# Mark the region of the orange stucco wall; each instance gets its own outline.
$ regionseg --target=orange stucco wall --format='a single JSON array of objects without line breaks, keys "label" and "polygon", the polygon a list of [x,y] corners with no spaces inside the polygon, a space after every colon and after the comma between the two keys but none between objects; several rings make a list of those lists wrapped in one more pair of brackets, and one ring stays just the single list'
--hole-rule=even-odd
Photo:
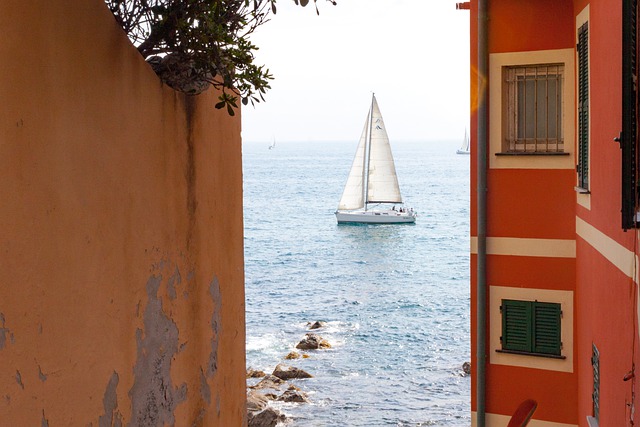
[{"label": "orange stucco wall", "polygon": [[[487,180],[487,234],[489,238],[547,239],[575,243],[575,256],[564,254],[564,258],[521,256],[514,254],[488,254],[487,259],[487,280],[489,287],[533,289],[537,291],[567,291],[573,294],[573,368],[571,373],[504,364],[487,364],[487,413],[507,416],[517,403],[525,398],[535,398],[539,404],[533,419],[582,426],[587,426],[587,416],[593,415],[593,400],[594,375],[591,363],[592,345],[596,344],[600,353],[599,415],[600,425],[623,426],[638,422],[636,379],[629,374],[640,361],[637,267],[639,233],[635,230],[623,231],[621,225],[621,151],[614,139],[621,129],[622,0],[546,0],[533,2],[501,0],[489,0],[489,49],[491,54],[575,48],[576,21],[589,23],[589,195],[575,193],[576,177],[574,169],[553,170],[517,168],[489,169]],[[477,182],[474,150],[477,132],[473,94],[471,104],[472,129],[471,236],[477,236],[476,217]],[[477,1],[473,1],[471,9],[471,82],[477,81],[474,66],[477,62]],[[472,254],[472,338],[472,353],[475,364],[477,257]],[[565,109],[576,109],[576,99],[565,99]],[[476,408],[475,380],[472,376],[472,410]],[[565,145],[575,147],[576,141],[566,140]],[[487,348],[489,355],[495,349]]]},{"label": "orange stucco wall", "polygon": [[[523,239],[528,241],[529,248],[534,248],[538,239],[556,242],[574,241],[575,237],[575,170],[568,168],[556,169],[530,165],[547,161],[544,157],[515,156],[511,159],[516,166],[505,168],[491,167],[491,158],[487,163],[487,187],[486,191],[487,221],[487,239]],[[500,331],[500,325],[491,325],[491,313],[500,310],[489,301],[486,308],[488,315],[487,325],[486,412],[492,420],[506,420],[522,400],[535,399],[538,403],[534,420],[573,425],[577,423],[577,389],[578,379],[575,374],[576,358],[567,360],[566,372],[490,362],[497,349],[491,344],[492,328]],[[488,6],[488,48],[490,54],[521,53],[552,50],[571,49],[575,44],[573,3],[555,0],[529,1],[490,0]],[[492,288],[526,288],[541,291],[575,292],[575,258],[547,255],[543,257],[521,254],[492,253],[489,246],[486,269],[486,281],[490,293]],[[473,149],[477,142],[476,95],[472,93],[471,103],[472,154],[471,165],[471,237],[477,236],[477,150]],[[471,74],[472,92],[479,85],[485,85],[488,107],[492,101],[488,96],[492,75],[482,76],[478,83],[477,66],[477,38],[478,28],[477,1],[471,1]],[[471,254],[471,322],[472,366],[476,367],[477,255]],[[476,379],[472,373],[472,412],[477,409]],[[487,126],[488,140],[493,137],[490,133],[492,117],[489,117]],[[528,360],[534,365],[541,359],[531,355]],[[566,99],[566,108],[572,108],[574,99]],[[574,346],[572,336],[564,346]],[[496,155],[487,147],[488,157]],[[566,145],[575,143],[571,139]]]},{"label": "orange stucco wall", "polygon": [[499,1],[489,1],[489,17],[490,21],[489,50],[493,53],[553,49],[561,47],[571,47],[574,43],[574,30],[566,25],[568,16],[572,16],[573,8],[571,2],[553,0],[521,1],[497,0]]},{"label": "orange stucco wall", "polygon": [[0,158],[0,425],[14,426],[113,425],[242,426],[245,420],[245,391],[242,190],[240,119],[213,108],[217,96],[212,90],[198,97],[186,97],[164,87],[126,38],[101,0],[38,1],[4,0],[0,6]]},{"label": "orange stucco wall", "polygon": [[[605,247],[585,240],[579,236],[577,240],[577,274],[578,340],[579,352],[584,355],[579,361],[579,418],[592,414],[593,401],[591,395],[593,376],[590,358],[593,343],[597,346],[600,353],[600,425],[630,425],[632,405],[637,405],[637,397],[632,399],[636,380],[622,381],[626,374],[639,363],[637,286],[630,277],[622,272],[603,254]],[[622,59],[622,0],[593,0],[589,2],[590,14],[589,26],[590,58],[590,208],[578,205],[576,211],[577,217],[611,239],[610,246],[622,248],[628,252],[626,264],[632,265],[638,250],[633,244],[637,236],[635,230],[623,231],[621,225],[621,152],[619,144],[612,139],[621,131]],[[586,6],[585,1],[576,2],[577,13]],[[635,423],[639,422],[638,412],[634,406]]]},{"label": "orange stucco wall", "polygon": [[487,203],[491,208],[491,216],[487,226],[487,235],[492,236],[501,236],[546,239],[573,239],[575,235],[574,182],[574,172],[565,170],[497,169],[489,171],[487,180],[491,182],[487,195]]},{"label": "orange stucco wall", "polygon": [[[632,280],[624,275],[591,246],[582,239],[578,239],[577,246],[579,257],[577,276],[579,287],[576,295],[578,311],[577,321],[579,326],[577,339],[578,351],[581,355],[578,368],[579,378],[579,412],[582,420],[593,412],[593,402],[591,394],[593,390],[593,371],[591,363],[592,344],[596,345],[600,353],[600,425],[629,425],[632,398],[634,393],[634,381],[624,381],[625,376],[638,362],[638,350],[637,329],[634,325],[636,314],[634,287]],[[634,422],[639,422],[637,413]]]}]

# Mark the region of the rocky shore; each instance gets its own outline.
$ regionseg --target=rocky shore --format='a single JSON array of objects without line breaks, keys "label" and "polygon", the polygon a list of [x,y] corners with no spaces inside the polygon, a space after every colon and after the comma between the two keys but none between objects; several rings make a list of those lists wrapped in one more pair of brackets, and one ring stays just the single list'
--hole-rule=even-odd
[{"label": "rocky shore", "polygon": [[[270,402],[289,402],[303,404],[310,402],[308,395],[294,383],[298,380],[313,378],[312,374],[292,365],[293,361],[313,357],[313,352],[331,348],[331,344],[316,332],[309,332],[295,345],[296,351],[292,351],[283,356],[283,361],[277,364],[271,373],[261,371],[248,368],[246,373],[247,383],[247,415],[248,427],[274,427],[286,423],[287,416],[274,406]],[[469,362],[464,362],[455,375],[466,376],[470,374],[471,366]],[[325,323],[320,321],[306,323],[308,330],[313,331],[324,328]]]},{"label": "rocky shore", "polygon": [[[274,427],[279,423],[286,422],[286,416],[276,408],[272,406],[270,402],[283,402],[308,403],[309,399],[306,393],[290,381],[295,380],[302,380],[313,377],[313,375],[299,368],[283,363],[279,363],[270,374],[249,368],[246,375],[248,382],[256,383],[247,387],[247,413],[248,427]],[[310,331],[298,343],[295,348],[301,351],[292,351],[282,358],[288,361],[312,357],[311,355],[313,351],[331,348],[330,343],[319,335]],[[324,322],[316,321],[307,324],[309,330],[315,330],[320,329],[324,326]]]}]

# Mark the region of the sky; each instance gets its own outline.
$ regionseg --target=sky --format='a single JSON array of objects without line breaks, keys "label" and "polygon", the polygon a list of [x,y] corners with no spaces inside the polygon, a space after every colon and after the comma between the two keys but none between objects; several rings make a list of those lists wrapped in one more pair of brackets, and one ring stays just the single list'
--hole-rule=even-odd
[{"label": "sky", "polygon": [[318,16],[311,0],[307,7],[296,6],[292,0],[277,0],[277,13],[251,36],[252,42],[259,47],[255,62],[269,69],[274,78],[263,102],[242,107],[242,138],[248,142],[293,141],[347,141],[359,139],[370,106],[372,93],[376,96],[391,141],[423,141],[462,140],[469,123],[469,10],[456,10],[456,0],[337,0],[336,7],[323,0],[318,0]]}]

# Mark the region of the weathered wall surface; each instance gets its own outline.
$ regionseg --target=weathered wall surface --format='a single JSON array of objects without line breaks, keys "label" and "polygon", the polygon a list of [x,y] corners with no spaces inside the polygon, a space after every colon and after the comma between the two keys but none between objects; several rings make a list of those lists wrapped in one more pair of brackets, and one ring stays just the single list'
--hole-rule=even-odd
[{"label": "weathered wall surface", "polygon": [[139,426],[174,425],[240,426],[244,424],[245,388],[242,195],[240,119],[214,109],[215,92],[189,99],[162,85],[116,24],[102,0],[68,0],[46,1],[3,0],[0,4],[0,207],[0,426]]}]

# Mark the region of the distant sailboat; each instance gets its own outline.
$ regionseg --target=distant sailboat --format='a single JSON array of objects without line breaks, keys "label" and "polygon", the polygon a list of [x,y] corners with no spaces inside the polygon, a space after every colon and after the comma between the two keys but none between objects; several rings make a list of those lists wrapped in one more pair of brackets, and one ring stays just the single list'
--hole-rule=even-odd
[{"label": "distant sailboat", "polygon": [[468,136],[466,128],[465,130],[465,134],[463,142],[462,147],[455,152],[458,154],[470,154],[470,142]]},{"label": "distant sailboat", "polygon": [[275,137],[272,143],[272,144],[269,145],[268,149],[271,150],[275,148],[276,144]]},{"label": "distant sailboat", "polygon": [[[417,215],[413,210],[402,206],[402,199],[397,178],[394,162],[386,129],[374,94],[364,128],[346,184],[335,215],[339,224],[346,223],[371,223],[375,224],[414,223]],[[393,204],[391,208],[384,206],[386,204]]]}]

